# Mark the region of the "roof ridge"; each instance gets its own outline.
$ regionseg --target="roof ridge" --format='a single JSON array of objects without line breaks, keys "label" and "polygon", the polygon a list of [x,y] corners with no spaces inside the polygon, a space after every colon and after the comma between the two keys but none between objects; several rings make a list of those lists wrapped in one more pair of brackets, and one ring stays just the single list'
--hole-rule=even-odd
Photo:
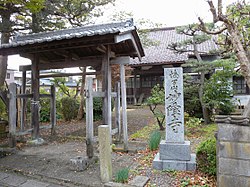
[{"label": "roof ridge", "polygon": [[25,34],[17,33],[14,37],[13,41],[11,42],[16,42],[22,40],[27,36],[29,37],[33,37],[45,35],[49,34],[60,33],[72,31],[76,31],[89,28],[96,28],[101,27],[107,25],[114,25],[128,27],[134,26],[134,23],[133,18],[129,18],[131,19],[128,19],[120,21],[116,21],[107,23],[93,24],[86,25],[79,27],[74,27],[68,28],[57,30],[52,31],[48,31],[36,33],[29,33]]}]

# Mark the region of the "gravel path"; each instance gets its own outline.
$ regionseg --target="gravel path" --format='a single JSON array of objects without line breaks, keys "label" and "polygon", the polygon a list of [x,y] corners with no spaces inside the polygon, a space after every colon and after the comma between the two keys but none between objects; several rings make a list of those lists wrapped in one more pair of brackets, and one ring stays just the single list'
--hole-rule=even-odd
[{"label": "gravel path", "polygon": [[[42,131],[41,136],[49,143],[45,145],[37,147],[24,146],[15,154],[0,159],[0,164],[2,168],[12,169],[18,171],[20,171],[24,174],[37,175],[49,178],[53,178],[70,182],[84,186],[101,186],[100,178],[99,163],[93,165],[83,172],[75,172],[70,169],[70,164],[69,162],[70,158],[77,156],[86,156],[86,149],[84,137],[85,135],[85,122],[72,121],[68,122],[59,123],[57,127],[57,136],[51,137],[49,129]],[[148,186],[152,186],[163,187],[174,186],[174,176],[168,172],[160,172],[152,169],[151,162],[152,164],[153,155],[149,156],[141,152],[137,153],[117,153],[113,152],[112,156],[113,174],[115,174],[120,168],[129,167],[131,170],[131,177],[138,175],[144,175],[149,177],[150,179]],[[128,114],[128,134],[130,135],[146,126],[155,122],[152,114],[146,106],[142,107],[131,108],[127,110]],[[101,124],[101,122],[95,122],[94,125],[96,136],[97,134],[97,126]],[[139,147],[140,149],[145,150],[146,148],[145,143],[141,143]],[[98,155],[98,150],[96,154]]]}]

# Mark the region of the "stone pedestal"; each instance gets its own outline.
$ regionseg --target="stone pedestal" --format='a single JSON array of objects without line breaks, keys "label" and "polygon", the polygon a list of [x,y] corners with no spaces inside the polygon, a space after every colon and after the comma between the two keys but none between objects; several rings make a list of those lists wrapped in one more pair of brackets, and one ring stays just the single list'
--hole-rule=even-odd
[{"label": "stone pedestal", "polygon": [[191,154],[190,143],[189,141],[185,141],[184,143],[169,143],[165,141],[161,141],[160,146],[160,150],[158,154],[156,156],[153,161],[153,168],[159,170],[177,170],[192,171],[196,169],[196,156],[195,154]]},{"label": "stone pedestal", "polygon": [[180,67],[178,68],[165,68],[164,71],[165,93],[165,102],[166,124],[166,140],[161,141],[160,146],[160,151],[156,156],[153,162],[153,168],[160,170],[196,170],[196,155],[191,153],[190,142],[184,140],[184,109],[183,86],[183,75],[182,68]]}]

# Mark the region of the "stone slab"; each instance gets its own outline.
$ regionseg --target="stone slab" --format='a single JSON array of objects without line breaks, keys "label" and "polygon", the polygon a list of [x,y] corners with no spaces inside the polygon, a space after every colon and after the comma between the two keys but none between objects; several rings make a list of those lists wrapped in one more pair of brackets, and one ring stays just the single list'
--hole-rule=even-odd
[{"label": "stone slab", "polygon": [[107,182],[109,183],[105,183],[104,186],[105,187],[134,187],[128,184],[125,184],[113,182]]},{"label": "stone slab", "polygon": [[250,143],[246,143],[228,142],[221,142],[217,145],[219,145],[219,152],[218,156],[220,157],[227,158],[232,158],[239,159],[250,160]]},{"label": "stone slab", "polygon": [[5,178],[2,180],[0,181],[11,186],[19,186],[26,182],[27,179],[25,177],[19,176],[10,175],[6,178]]},{"label": "stone slab", "polygon": [[241,126],[234,124],[218,124],[218,140],[221,141],[241,142],[250,142],[250,128],[246,126]]},{"label": "stone slab", "polygon": [[183,143],[173,143],[167,142],[163,140],[160,143],[159,148],[160,146],[160,160],[178,160],[187,161],[191,159],[191,154],[190,141],[186,141]]},{"label": "stone slab", "polygon": [[48,187],[49,185],[50,184],[38,181],[32,180],[27,180],[26,182],[19,186],[22,187]]},{"label": "stone slab", "polygon": [[149,178],[145,176],[137,176],[130,181],[129,182],[128,184],[136,187],[144,187],[147,183],[149,180]]},{"label": "stone slab", "polygon": [[218,169],[220,174],[231,175],[238,175],[243,176],[250,177],[250,160],[242,160],[236,159],[224,158],[220,158],[219,163],[219,169]]},{"label": "stone slab", "polygon": [[0,172],[0,180],[2,180],[8,177],[9,177],[9,175],[3,172]]},{"label": "stone slab", "polygon": [[159,170],[171,170],[188,171],[194,171],[196,168],[196,156],[195,154],[191,154],[191,159],[189,161],[171,160],[160,160],[158,154],[155,158],[153,162],[153,168]]},{"label": "stone slab", "polygon": [[218,183],[220,187],[248,187],[250,186],[250,178],[248,177],[234,176],[220,175],[218,179],[219,180]]}]

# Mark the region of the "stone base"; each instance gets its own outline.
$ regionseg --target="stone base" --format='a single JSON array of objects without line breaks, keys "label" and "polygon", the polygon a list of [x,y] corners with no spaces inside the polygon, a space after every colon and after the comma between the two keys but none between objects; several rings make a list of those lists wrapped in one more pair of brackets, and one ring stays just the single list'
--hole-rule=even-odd
[{"label": "stone base", "polygon": [[78,156],[74,158],[72,158],[70,159],[71,165],[71,170],[76,171],[83,171],[87,169],[90,164],[95,163],[98,159],[98,158],[94,156],[94,157],[91,158]]},{"label": "stone base", "polygon": [[175,143],[167,142],[164,140],[163,139],[160,143],[159,147],[160,149],[159,154],[160,152],[160,160],[172,160],[189,161],[191,158],[191,154],[190,141],[184,141],[184,143]]},{"label": "stone base", "polygon": [[27,141],[28,144],[31,145],[36,146],[45,144],[45,143],[44,139],[40,138],[36,139],[35,139]]},{"label": "stone base", "polygon": [[159,154],[158,152],[153,161],[153,168],[159,170],[171,170],[188,171],[192,171],[196,170],[196,156],[195,154],[191,154],[191,159],[188,161],[182,160],[184,161],[178,160],[161,160],[160,157],[160,152]]}]

